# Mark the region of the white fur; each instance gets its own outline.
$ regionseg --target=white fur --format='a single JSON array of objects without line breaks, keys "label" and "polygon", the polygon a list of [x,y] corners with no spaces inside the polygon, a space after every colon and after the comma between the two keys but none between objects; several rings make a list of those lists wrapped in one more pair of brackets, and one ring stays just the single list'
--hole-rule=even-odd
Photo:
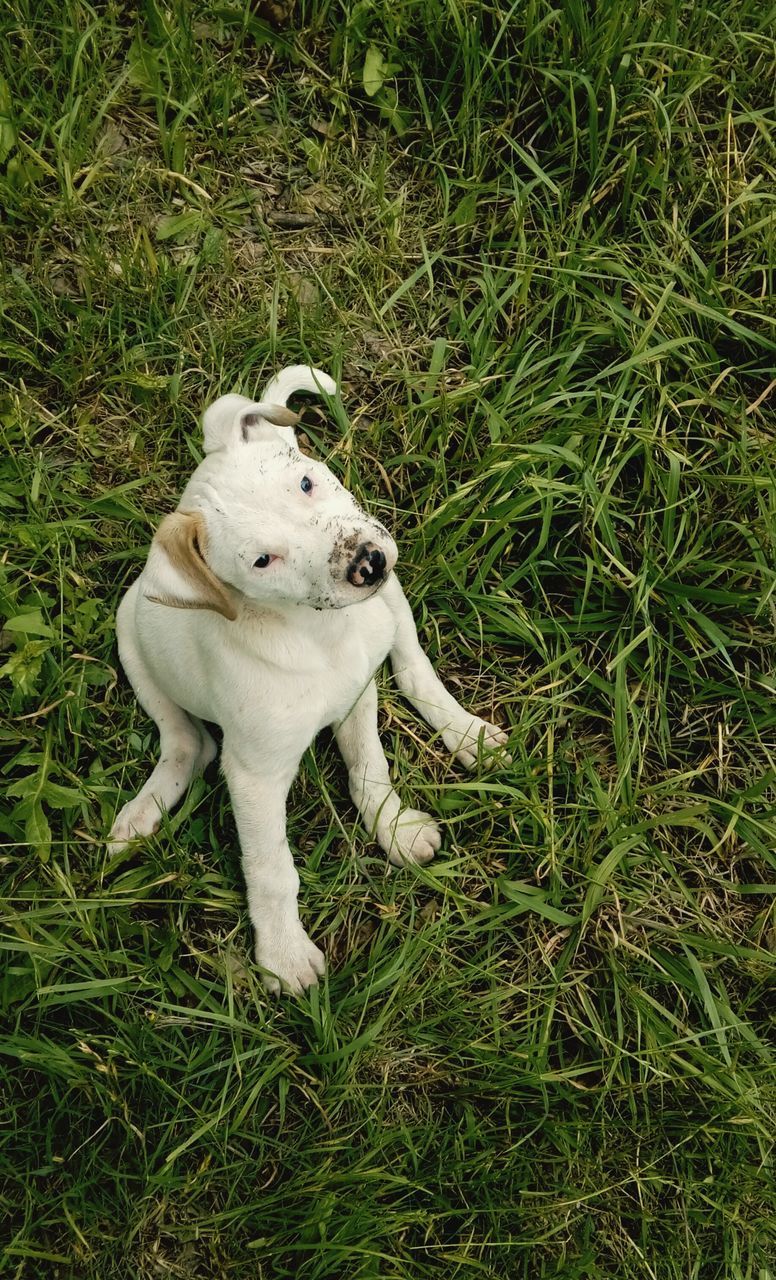
[{"label": "white fur", "polygon": [[[444,688],[420,647],[411,612],[395,574],[396,547],[386,529],[365,514],[325,466],[298,453],[291,428],[276,428],[250,417],[250,431],[243,430],[246,406],[285,405],[293,390],[336,392],[334,381],[321,372],[298,365],[277,375],[260,401],[224,395],[204,415],[207,454],[186,487],[178,510],[196,513],[208,531],[204,557],[211,570],[231,588],[238,615],[234,621],[208,609],[170,607],[164,599],[195,605],[196,591],[155,541],[143,571],[122,600],[116,620],[120,657],[140,703],[159,725],[161,758],[143,788],[119,813],[110,836],[114,848],[158,830],[162,813],[177,804],[193,776],[215,758],[216,746],[202,721],[222,726],[222,765],[228,783],[239,834],[250,917],[256,931],[256,959],[268,990],[302,992],[324,972],[324,958],[300,924],[297,900],[299,880],[286,837],[286,797],[303,753],[320,729],[331,724],[347,767],[351,794],[366,827],[396,864],[429,861],[440,846],[440,830],[427,814],[401,807],[377,733],[376,671],[389,653],[398,686],[467,768],[490,752],[503,752],[507,734],[464,710]],[[353,546],[369,543],[385,555],[387,575],[382,584],[355,586],[345,576]],[[301,476],[314,480],[312,494],[301,491]],[[253,567],[260,556],[275,556],[267,568]]]}]

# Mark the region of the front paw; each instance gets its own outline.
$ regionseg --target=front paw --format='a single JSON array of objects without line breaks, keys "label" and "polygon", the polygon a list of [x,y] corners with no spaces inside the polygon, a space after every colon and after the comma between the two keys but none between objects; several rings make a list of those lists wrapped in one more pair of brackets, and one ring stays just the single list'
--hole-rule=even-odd
[{"label": "front paw", "polygon": [[487,764],[512,764],[512,756],[503,750],[508,741],[508,734],[497,726],[478,717],[465,717],[442,731],[443,741],[450,752],[468,769],[473,769],[481,758]]},{"label": "front paw", "polygon": [[430,861],[441,846],[441,834],[436,824],[428,814],[409,808],[400,811],[396,818],[378,833],[379,842],[388,855],[390,862],[395,865],[402,866],[409,863],[424,864]]},{"label": "front paw", "polygon": [[267,991],[276,997],[283,990],[295,995],[303,994],[309,987],[316,985],[325,971],[325,957],[310,939],[298,921],[291,921],[286,924],[263,926],[259,928],[255,951],[256,963],[262,971],[262,981]]}]

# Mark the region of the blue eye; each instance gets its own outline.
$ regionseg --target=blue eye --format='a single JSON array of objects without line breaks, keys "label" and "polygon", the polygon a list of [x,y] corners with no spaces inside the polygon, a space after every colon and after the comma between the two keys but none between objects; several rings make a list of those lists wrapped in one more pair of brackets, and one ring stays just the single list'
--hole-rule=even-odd
[{"label": "blue eye", "polygon": [[268,554],[263,554],[254,561],[253,567],[257,569],[262,569],[268,566],[272,557]]},{"label": "blue eye", "polygon": [[312,480],[309,476],[304,476],[301,481],[300,486],[302,490],[306,495],[313,491],[314,484]]}]

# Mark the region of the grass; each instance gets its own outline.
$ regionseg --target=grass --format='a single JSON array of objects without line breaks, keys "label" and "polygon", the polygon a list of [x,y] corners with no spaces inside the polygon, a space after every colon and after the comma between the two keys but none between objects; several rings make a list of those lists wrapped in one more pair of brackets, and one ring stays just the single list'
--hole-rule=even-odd
[{"label": "grass", "polygon": [[[776,720],[774,654],[773,15],[751,0],[490,3],[420,0],[353,6],[306,0],[280,31],[250,5],[9,0],[0,15],[3,308],[0,418],[2,782],[3,997],[0,1275],[14,1277],[498,1278],[608,1280],[771,1280],[776,1249],[772,1167]],[[235,835],[223,783],[198,781],[154,842],[110,860],[103,840],[115,811],[148,773],[157,738],[117,668],[112,614],[199,454],[201,408],[226,389],[256,390],[271,370],[309,359],[343,380],[345,413],[304,412],[310,444],[397,533],[406,585],[427,651],[463,702],[511,727],[511,770],[465,777],[384,679],[381,728],[400,791],[441,817],[446,850],[428,869],[390,874],[358,828],[336,751],[325,737],[306,757],[289,806],[306,925],[331,958],[327,982],[306,1001],[267,1002],[253,971]]]}]

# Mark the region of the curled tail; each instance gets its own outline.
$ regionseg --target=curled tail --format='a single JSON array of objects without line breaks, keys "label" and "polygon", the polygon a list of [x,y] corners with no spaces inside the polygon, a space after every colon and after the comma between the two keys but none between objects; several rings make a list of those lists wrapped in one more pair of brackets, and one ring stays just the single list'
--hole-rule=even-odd
[{"label": "curled tail", "polygon": [[303,391],[319,394],[324,393],[331,396],[336,394],[337,386],[334,380],[321,370],[304,365],[294,365],[281,370],[267,385],[262,396],[263,403],[285,406],[290,396],[296,392]]}]

